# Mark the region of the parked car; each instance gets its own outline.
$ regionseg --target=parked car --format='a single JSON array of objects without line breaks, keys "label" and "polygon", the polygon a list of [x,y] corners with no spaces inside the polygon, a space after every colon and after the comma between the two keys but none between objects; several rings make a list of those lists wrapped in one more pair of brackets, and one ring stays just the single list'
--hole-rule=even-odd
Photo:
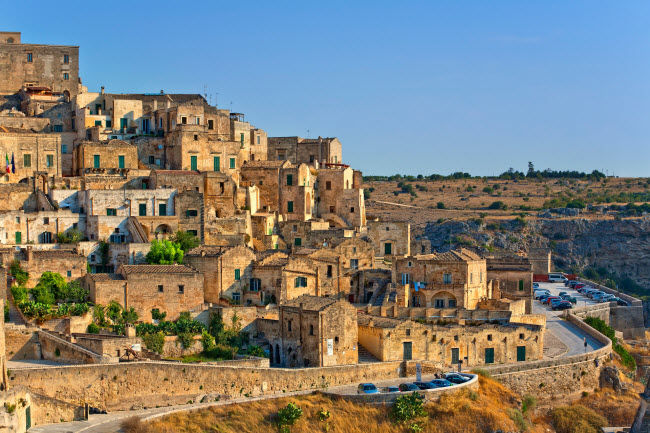
[{"label": "parked car", "polygon": [[542,302],[545,304],[550,305],[550,302],[554,299],[562,299],[557,296],[549,296]]},{"label": "parked car", "polygon": [[535,291],[534,294],[534,298],[537,299],[538,299],[543,296],[550,296],[550,292],[548,291]]},{"label": "parked car", "polygon": [[470,380],[470,378],[457,373],[448,373],[446,374],[445,375],[445,379],[454,384],[461,384],[466,382]]},{"label": "parked car", "polygon": [[419,389],[424,390],[435,389],[436,387],[430,382],[414,382],[414,383]]},{"label": "parked car", "polygon": [[590,296],[594,301],[600,302],[606,295],[605,293],[601,292],[597,292],[590,294]]},{"label": "parked car", "polygon": [[620,306],[629,306],[628,302],[622,299],[617,297],[616,299],[615,297],[615,301],[613,299],[612,302],[615,302]]},{"label": "parked car", "polygon": [[549,294],[545,294],[543,295],[538,298],[537,299],[541,302],[539,303],[544,303],[547,298],[551,296]]},{"label": "parked car", "polygon": [[582,284],[582,283],[576,280],[573,280],[569,282],[569,287],[575,289],[577,285]]},{"label": "parked car", "polygon": [[375,385],[371,383],[363,383],[359,385],[357,390],[357,394],[372,394],[379,393],[379,391]]},{"label": "parked car", "polygon": [[401,383],[398,388],[400,392],[417,391],[421,389],[416,385],[413,383]]},{"label": "parked car", "polygon": [[535,282],[534,281],[532,285],[533,289],[539,288],[539,283]]},{"label": "parked car", "polygon": [[551,282],[559,283],[563,283],[568,280],[567,279],[563,274],[559,273],[551,273],[549,274],[548,275],[548,281]]},{"label": "parked car", "polygon": [[382,388],[382,392],[385,393],[396,393],[400,391],[398,387],[396,386],[390,386]]},{"label": "parked car", "polygon": [[556,303],[552,306],[552,310],[563,310],[570,309],[572,308],[572,304],[568,301],[560,300],[562,301],[560,301]]},{"label": "parked car", "polygon": [[568,294],[566,294],[560,296],[562,300],[568,301],[574,304],[575,304],[577,303],[577,299]]},{"label": "parked car", "polygon": [[446,379],[435,379],[429,382],[436,388],[440,388],[453,386],[452,382]]},{"label": "parked car", "polygon": [[578,290],[586,286],[586,284],[584,283],[579,283],[574,286],[574,287],[577,291]]}]

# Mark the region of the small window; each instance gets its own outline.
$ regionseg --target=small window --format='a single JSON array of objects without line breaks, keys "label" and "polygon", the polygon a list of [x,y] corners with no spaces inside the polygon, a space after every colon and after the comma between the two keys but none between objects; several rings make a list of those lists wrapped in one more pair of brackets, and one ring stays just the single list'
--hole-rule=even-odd
[{"label": "small window", "polygon": [[198,134],[194,134],[193,139],[195,140],[193,141],[198,141]]},{"label": "small window", "polygon": [[155,157],[152,155],[151,154],[148,158],[148,163],[150,164],[154,164],[155,162]]},{"label": "small window", "polygon": [[301,243],[301,238],[297,237],[294,240],[294,245],[297,246],[301,246],[302,242]]},{"label": "small window", "polygon": [[65,80],[69,80],[69,74],[66,72],[67,73],[63,73],[63,79]]},{"label": "small window", "polygon": [[189,209],[187,210],[186,211],[186,217],[194,217],[198,216],[198,211],[194,209]]},{"label": "small window", "polygon": [[524,340],[525,339],[525,335],[522,333],[519,334],[519,339],[522,340]]},{"label": "small window", "polygon": [[184,285],[179,285],[178,288],[178,292],[182,294],[184,293]]},{"label": "small window", "polygon": [[187,117],[181,117],[181,123],[183,124],[187,124]]},{"label": "small window", "polygon": [[350,213],[354,213],[355,212],[355,208],[353,207],[350,208]]},{"label": "small window", "polygon": [[71,270],[67,270],[66,273],[66,274],[69,279],[72,275],[72,274]]},{"label": "small window", "polygon": [[329,211],[331,213],[335,213],[335,206],[330,206]]},{"label": "small window", "polygon": [[292,322],[293,321],[289,320],[287,322],[287,329],[290,333],[292,330]]},{"label": "small window", "polygon": [[287,204],[287,212],[289,213],[293,213],[294,208],[293,205],[294,204],[293,201],[288,201]]},{"label": "small window", "polygon": [[139,215],[140,216],[146,216],[147,214],[147,207],[146,203],[141,203],[138,205]]},{"label": "small window", "polygon": [[54,156],[52,155],[46,155],[46,167],[50,168],[54,166]]},{"label": "small window", "polygon": [[519,291],[523,291],[524,289],[524,280],[519,280],[518,283],[518,289]]},{"label": "small window", "polygon": [[449,273],[443,273],[443,283],[446,284],[451,284],[452,282],[452,275]]},{"label": "small window", "polygon": [[220,170],[220,158],[219,156],[215,156],[214,158],[213,156],[213,171],[215,172],[219,172]]},{"label": "small window", "polygon": [[487,340],[489,341],[493,341],[492,334],[488,334],[487,336]]},{"label": "small window", "polygon": [[448,307],[451,308],[455,308],[457,307],[456,300],[454,299],[449,299],[448,302]]},{"label": "small window", "polygon": [[107,216],[116,216],[116,209],[114,208],[106,208]]},{"label": "small window", "polygon": [[49,225],[49,217],[44,217],[43,221],[44,225]]},{"label": "small window", "polygon": [[61,124],[57,125],[53,125],[53,132],[63,132],[63,125],[59,125]]},{"label": "small window", "polygon": [[96,169],[100,168],[100,155],[93,155],[93,168],[97,168]]},{"label": "small window", "polygon": [[358,269],[358,259],[350,259],[350,268],[354,270]]},{"label": "small window", "polygon": [[307,278],[305,277],[296,277],[294,282],[295,284],[295,288],[298,288],[307,287]]},{"label": "small window", "polygon": [[18,225],[21,221],[20,217],[16,217],[16,223],[18,223]]},{"label": "small window", "polygon": [[31,154],[24,154],[23,157],[23,167],[26,168],[30,168],[31,166]]},{"label": "small window", "polygon": [[297,225],[294,224],[292,228],[293,233],[294,232],[297,232]]},{"label": "small window", "polygon": [[336,335],[335,339],[334,339],[336,344],[340,343],[339,342],[339,337],[337,336]]},{"label": "small window", "polygon": [[234,277],[236,281],[238,281],[242,278],[241,277],[240,269],[235,269],[234,272]]},{"label": "small window", "polygon": [[164,289],[163,285],[158,285],[158,292],[162,293],[164,290]]},{"label": "small window", "polygon": [[27,53],[27,62],[33,62],[33,53]]},{"label": "small window", "polygon": [[309,335],[312,335],[313,337],[314,333],[314,326],[312,325],[310,325],[309,331]]},{"label": "small window", "polygon": [[455,342],[459,341],[459,336],[457,335],[454,336],[454,341],[457,341]]},{"label": "small window", "polygon": [[63,57],[63,63],[65,64],[69,64],[69,55],[65,54]]},{"label": "small window", "polygon": [[436,299],[434,303],[434,307],[437,308],[444,308],[444,300],[442,299]]},{"label": "small window", "polygon": [[118,155],[118,168],[123,169],[125,168],[125,156],[123,155]]},{"label": "small window", "polygon": [[195,121],[196,121],[196,125],[200,125],[200,117],[197,117]]},{"label": "small window", "polygon": [[67,150],[67,146],[66,144],[62,144],[61,147],[61,152],[62,154],[66,154],[68,153]]},{"label": "small window", "polygon": [[410,261],[407,262],[407,267],[410,267],[408,268],[412,267],[412,262]]},{"label": "small window", "polygon": [[406,336],[410,336],[411,334],[411,329],[406,329]]},{"label": "small window", "polygon": [[331,181],[326,181],[326,190],[331,190]]},{"label": "small window", "polygon": [[230,158],[229,163],[230,170],[231,169],[235,169],[236,167],[236,159],[234,158]]},{"label": "small window", "polygon": [[260,138],[259,134],[256,138],[258,146],[260,143]]},{"label": "small window", "polygon": [[208,119],[208,128],[209,130],[213,130],[214,128],[214,121],[212,119]]},{"label": "small window", "polygon": [[333,266],[331,265],[327,265],[327,277],[331,278],[333,273],[332,274],[333,268]]},{"label": "small window", "polygon": [[293,177],[292,174],[287,174],[286,179],[286,185],[288,186],[292,186],[293,184],[292,179],[293,181]]}]

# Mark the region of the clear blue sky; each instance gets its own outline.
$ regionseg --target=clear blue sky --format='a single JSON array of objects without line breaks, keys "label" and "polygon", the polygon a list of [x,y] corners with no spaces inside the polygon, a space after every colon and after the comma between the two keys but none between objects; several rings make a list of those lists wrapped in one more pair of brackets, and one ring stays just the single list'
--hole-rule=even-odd
[{"label": "clear blue sky", "polygon": [[650,1],[457,1],[399,2],[367,1],[290,2],[202,1],[61,2],[25,0],[17,2],[1,1],[0,29],[22,31],[24,42],[80,45],[81,73],[84,84],[94,92],[103,84],[108,92],[179,92],[218,93],[218,106],[246,113],[246,118],[272,135],[337,136],[343,141],[343,160],[369,174],[470,172],[479,176],[499,173],[511,167],[524,171],[530,159],[538,169],[602,169],[623,176],[650,176]]}]

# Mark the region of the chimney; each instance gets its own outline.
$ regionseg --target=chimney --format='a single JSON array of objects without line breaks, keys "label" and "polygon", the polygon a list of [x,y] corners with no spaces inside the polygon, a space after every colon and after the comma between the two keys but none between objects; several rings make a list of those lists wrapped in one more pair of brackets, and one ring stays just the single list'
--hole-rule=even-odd
[{"label": "chimney", "polygon": [[161,88],[160,93],[162,95],[164,95],[164,92]]},{"label": "chimney", "polygon": [[105,91],[105,87],[103,86],[101,86],[101,90],[100,91],[101,95],[104,95]]}]

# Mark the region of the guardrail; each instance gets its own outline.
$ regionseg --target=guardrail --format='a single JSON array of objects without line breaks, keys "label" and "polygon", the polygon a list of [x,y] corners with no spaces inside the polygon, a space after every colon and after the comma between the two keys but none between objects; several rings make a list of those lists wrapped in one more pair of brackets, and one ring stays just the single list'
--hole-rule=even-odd
[{"label": "guardrail", "polygon": [[581,282],[589,285],[597,289],[607,293],[612,294],[618,297],[623,300],[627,301],[631,306],[642,306],[643,304],[641,300],[624,293],[592,281],[581,277],[577,277],[577,280]]}]

